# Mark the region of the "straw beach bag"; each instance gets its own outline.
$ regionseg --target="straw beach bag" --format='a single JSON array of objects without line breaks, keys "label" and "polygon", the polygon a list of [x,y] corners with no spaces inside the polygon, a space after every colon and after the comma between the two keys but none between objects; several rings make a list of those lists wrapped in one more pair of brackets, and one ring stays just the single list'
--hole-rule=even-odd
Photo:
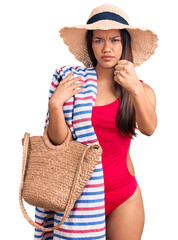
[{"label": "straw beach bag", "polygon": [[[99,144],[94,144],[86,145],[76,141],[73,141],[72,134],[70,129],[68,126],[68,135],[62,144],[58,145],[53,145],[50,140],[47,133],[48,125],[44,131],[43,136],[32,136],[31,138],[29,133],[25,133],[23,140],[22,138],[23,150],[23,158],[21,182],[19,192],[19,198],[21,210],[27,221],[33,226],[42,231],[51,231],[56,229],[64,223],[68,216],[76,201],[79,197],[93,172],[99,160],[103,150]],[[34,222],[28,215],[25,209],[22,198],[31,205],[43,208],[47,210],[60,211],[64,212],[63,217],[59,224],[52,228],[45,228]]]}]

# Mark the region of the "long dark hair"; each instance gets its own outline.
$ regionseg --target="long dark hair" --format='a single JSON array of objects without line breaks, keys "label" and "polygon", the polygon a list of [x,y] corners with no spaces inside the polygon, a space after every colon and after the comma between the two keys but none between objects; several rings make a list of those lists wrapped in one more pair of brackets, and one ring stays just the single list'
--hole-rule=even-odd
[{"label": "long dark hair", "polygon": [[[135,128],[137,128],[136,123],[136,117],[134,105],[129,92],[119,84],[115,81],[114,85],[116,93],[120,93],[120,106],[116,117],[116,121],[115,122],[119,129],[122,135],[129,136],[132,140],[133,136],[137,137],[137,133],[135,132]],[[120,59],[124,59],[133,62],[133,59],[131,49],[131,39],[130,35],[126,29],[120,29],[123,46],[123,49],[122,54]],[[97,63],[97,61],[95,57],[93,52],[92,45],[93,30],[88,30],[86,34],[87,47],[89,56],[91,60],[94,67],[96,67]]]}]

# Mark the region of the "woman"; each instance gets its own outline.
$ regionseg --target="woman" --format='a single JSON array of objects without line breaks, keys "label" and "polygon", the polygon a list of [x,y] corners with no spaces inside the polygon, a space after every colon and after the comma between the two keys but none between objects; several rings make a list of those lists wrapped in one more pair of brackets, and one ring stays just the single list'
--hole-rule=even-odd
[{"label": "woman", "polygon": [[[87,25],[63,28],[60,32],[64,42],[77,59],[84,63],[85,67],[76,67],[66,66],[55,71],[50,90],[49,110],[47,114],[46,124],[48,135],[53,144],[61,144],[67,136],[67,124],[72,131],[74,139],[85,144],[90,144],[96,142],[100,144],[103,150],[102,157],[84,190],[71,212],[67,221],[57,231],[45,233],[36,230],[34,239],[78,239],[137,240],[141,239],[144,225],[144,210],[141,191],[135,177],[133,165],[129,153],[130,140],[135,136],[136,122],[140,132],[148,136],[152,135],[157,125],[156,106],[156,97],[152,88],[139,79],[135,71],[135,66],[139,66],[153,54],[157,45],[157,36],[151,31],[129,26],[128,16],[121,9],[111,5],[105,4],[94,9],[90,15]],[[48,227],[55,225],[61,220],[62,213],[51,212],[36,208],[36,222]],[[104,202],[101,200],[104,194]]]}]

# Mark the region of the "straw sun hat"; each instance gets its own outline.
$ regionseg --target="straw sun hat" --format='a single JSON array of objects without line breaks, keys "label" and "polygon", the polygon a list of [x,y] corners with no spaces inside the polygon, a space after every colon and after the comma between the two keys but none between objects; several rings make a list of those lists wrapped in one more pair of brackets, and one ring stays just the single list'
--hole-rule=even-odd
[{"label": "straw sun hat", "polygon": [[126,13],[121,9],[116,6],[109,4],[103,4],[93,9],[85,25],[71,26],[64,27],[59,30],[60,34],[60,37],[62,37],[64,42],[68,47],[69,51],[74,55],[76,59],[80,61],[87,67],[93,67],[92,63],[88,54],[87,48],[86,35],[87,30],[94,30],[101,29],[99,30],[120,29],[126,29],[129,33],[131,37],[131,46],[134,66],[139,66],[145,61],[149,59],[152,54],[154,54],[155,50],[157,46],[158,39],[157,35],[150,30],[139,27],[129,26],[129,19]]}]

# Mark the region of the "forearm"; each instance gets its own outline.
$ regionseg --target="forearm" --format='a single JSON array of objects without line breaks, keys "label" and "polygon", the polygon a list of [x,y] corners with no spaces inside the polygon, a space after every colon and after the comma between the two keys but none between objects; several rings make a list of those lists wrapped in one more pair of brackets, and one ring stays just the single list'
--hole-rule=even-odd
[{"label": "forearm", "polygon": [[54,144],[58,145],[62,143],[65,139],[67,136],[68,131],[68,127],[66,123],[63,111],[63,105],[57,106],[49,101],[49,118],[48,131],[48,135]]},{"label": "forearm", "polygon": [[149,136],[153,134],[157,125],[157,117],[156,112],[154,107],[151,103],[148,97],[144,88],[141,83],[140,83],[138,87],[135,91],[131,93],[131,97],[132,97],[136,113],[136,121],[138,125],[138,129],[144,134]]}]

